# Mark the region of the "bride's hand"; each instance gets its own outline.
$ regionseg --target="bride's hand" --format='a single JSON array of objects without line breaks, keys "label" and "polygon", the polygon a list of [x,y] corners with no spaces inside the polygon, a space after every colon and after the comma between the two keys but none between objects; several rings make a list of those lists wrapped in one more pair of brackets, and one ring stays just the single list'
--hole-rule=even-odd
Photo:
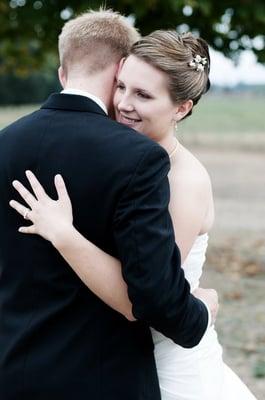
[{"label": "bride's hand", "polygon": [[29,208],[14,200],[11,200],[9,204],[13,208],[26,219],[31,221],[33,225],[20,227],[19,232],[30,234],[37,234],[50,241],[54,244],[59,237],[72,227],[73,218],[71,201],[67,192],[64,181],[61,175],[56,175],[54,181],[59,200],[54,200],[49,197],[35,175],[30,171],[26,171],[26,175],[31,186],[33,192],[35,196],[25,188],[23,184],[17,180],[13,181],[13,186],[18,192],[27,204],[28,204]]}]

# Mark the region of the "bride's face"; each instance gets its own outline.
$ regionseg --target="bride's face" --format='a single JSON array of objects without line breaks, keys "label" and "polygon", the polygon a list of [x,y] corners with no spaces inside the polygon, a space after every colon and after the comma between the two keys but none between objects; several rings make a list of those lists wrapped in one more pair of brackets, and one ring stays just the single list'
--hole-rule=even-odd
[{"label": "bride's face", "polygon": [[117,88],[114,97],[114,103],[116,119],[119,122],[129,126],[158,142],[174,131],[174,117],[176,117],[177,106],[173,104],[168,92],[166,75],[162,72],[131,54],[125,61],[117,77]]}]

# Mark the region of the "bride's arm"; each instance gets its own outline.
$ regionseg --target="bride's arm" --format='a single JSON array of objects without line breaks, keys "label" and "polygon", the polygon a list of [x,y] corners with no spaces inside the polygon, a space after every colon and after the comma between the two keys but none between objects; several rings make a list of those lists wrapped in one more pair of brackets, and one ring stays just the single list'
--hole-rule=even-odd
[{"label": "bride's arm", "polygon": [[55,184],[58,195],[58,200],[52,200],[45,192],[33,173],[27,170],[26,174],[36,197],[34,197],[19,181],[14,181],[13,185],[29,206],[31,211],[13,199],[9,204],[23,216],[25,216],[34,224],[28,227],[22,227],[18,230],[23,233],[33,234],[37,234],[50,241],[83,282],[87,285],[89,289],[108,305],[125,316],[130,321],[135,320],[132,313],[132,305],[129,299],[127,291],[127,286],[122,276],[120,261],[103,251],[93,244],[78,232],[73,226],[72,207],[63,179],[59,174],[55,178]]},{"label": "bride's arm", "polygon": [[[16,181],[13,184],[22,197],[30,207],[31,211],[27,215],[34,225],[20,228],[20,232],[25,233],[37,234],[50,241],[87,287],[103,301],[131,321],[135,320],[132,311],[132,305],[128,297],[127,286],[122,276],[121,264],[119,260],[106,253],[81,235],[73,226],[72,209],[71,202],[62,177],[58,175],[55,178],[55,184],[58,195],[58,200],[54,201],[47,195],[35,176],[28,170],[27,176],[36,197],[32,196],[20,182]],[[208,192],[202,184],[189,183],[187,179],[177,182],[177,187],[170,182],[172,189],[171,193],[170,208],[176,239],[182,254],[182,262],[184,261],[200,229],[203,215],[201,205],[198,209],[198,205],[205,203],[205,198],[201,198],[200,193],[204,195]],[[27,209],[19,203],[13,200],[9,204],[23,216]],[[185,182],[185,186],[180,191],[181,181]],[[181,193],[186,194],[181,197]],[[188,199],[191,199],[190,205]]]},{"label": "bride's arm", "polygon": [[127,291],[127,286],[122,276],[121,269],[121,265],[120,261],[103,251],[88,240],[82,235],[71,225],[68,229],[64,229],[64,232],[57,237],[60,239],[54,239],[53,244],[54,246],[79,277],[91,291],[112,308],[124,315],[128,320],[133,321],[135,320],[132,313],[132,305],[129,299]]}]

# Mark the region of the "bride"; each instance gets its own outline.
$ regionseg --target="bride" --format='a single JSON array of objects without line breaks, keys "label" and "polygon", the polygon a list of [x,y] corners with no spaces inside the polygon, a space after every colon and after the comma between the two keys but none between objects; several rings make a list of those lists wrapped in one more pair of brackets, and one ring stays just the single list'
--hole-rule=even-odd
[{"label": "bride", "polygon": [[[118,122],[125,124],[156,141],[168,151],[172,169],[168,175],[171,195],[169,207],[174,227],[176,241],[181,251],[183,269],[192,291],[198,289],[208,241],[208,234],[214,222],[214,208],[210,178],[204,167],[175,137],[175,130],[178,122],[192,113],[192,109],[210,86],[209,79],[210,61],[208,47],[205,41],[190,34],[179,35],[173,31],[157,31],[142,39],[134,45],[128,58],[122,61],[117,78],[117,86],[114,98],[115,115]],[[20,232],[40,235],[51,242],[85,284],[106,303],[130,320],[134,319],[126,285],[122,278],[120,262],[95,246],[80,234],[73,226],[72,206],[62,176],[56,175],[55,181],[58,197],[57,201],[52,200],[46,193],[32,172],[27,170],[26,174],[37,199],[29,210],[13,199],[9,204],[34,224],[29,227],[21,227]],[[214,326],[210,326],[207,330],[200,343],[192,349],[183,348],[153,329],[152,334],[155,347],[155,356],[161,392],[162,400],[256,400],[238,376],[222,361],[222,351]],[[27,191],[20,182],[14,181],[14,186],[26,201]]]}]

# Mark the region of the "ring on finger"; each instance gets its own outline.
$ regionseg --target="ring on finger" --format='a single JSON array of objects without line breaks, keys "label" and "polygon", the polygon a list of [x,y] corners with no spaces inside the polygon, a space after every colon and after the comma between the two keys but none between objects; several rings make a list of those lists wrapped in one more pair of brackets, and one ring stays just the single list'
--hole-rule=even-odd
[{"label": "ring on finger", "polygon": [[26,221],[28,219],[28,215],[31,210],[30,209],[26,209],[23,215],[23,217]]}]

